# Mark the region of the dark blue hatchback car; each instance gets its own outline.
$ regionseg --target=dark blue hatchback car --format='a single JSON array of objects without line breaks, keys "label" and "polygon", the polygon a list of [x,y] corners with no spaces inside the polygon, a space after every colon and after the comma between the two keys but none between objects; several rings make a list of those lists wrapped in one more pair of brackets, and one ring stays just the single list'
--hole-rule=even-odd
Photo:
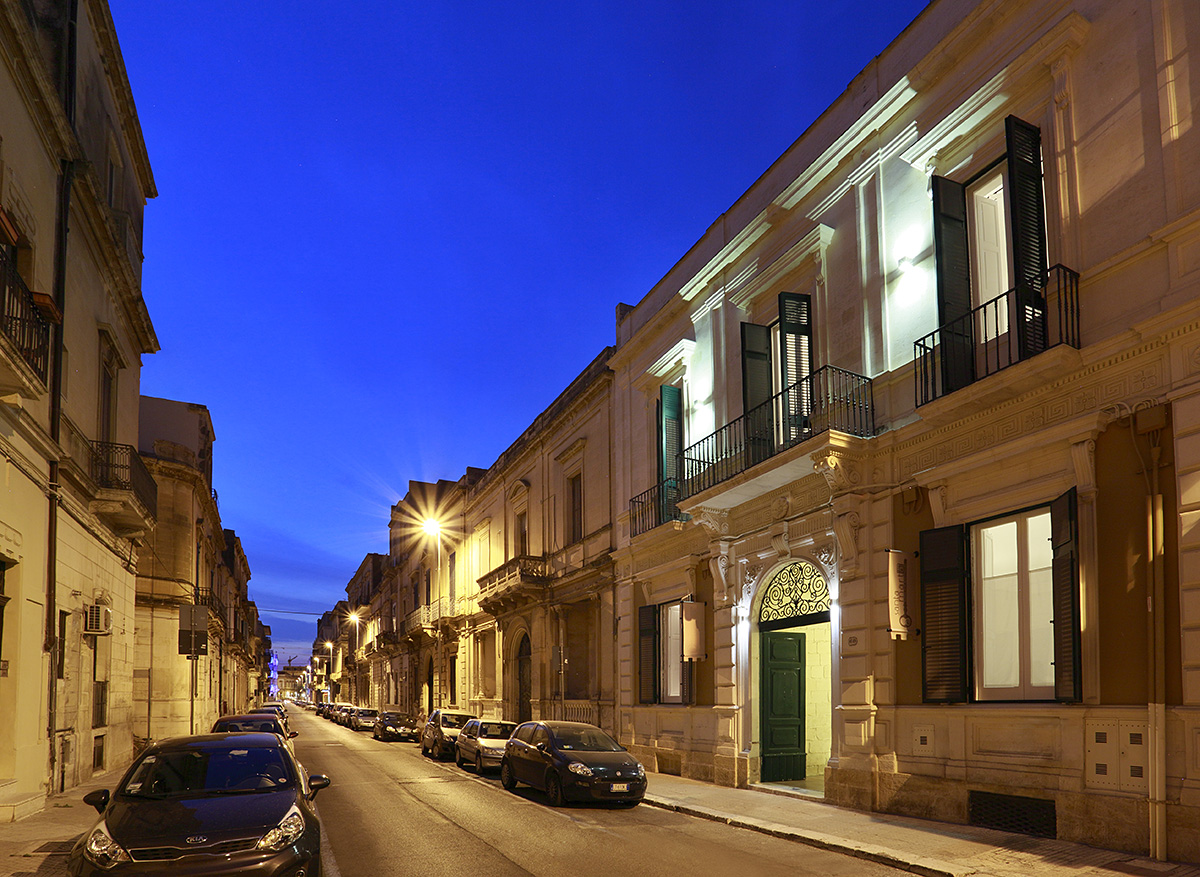
[{"label": "dark blue hatchback car", "polygon": [[606,732],[596,726],[579,722],[535,721],[520,725],[507,742],[501,761],[501,783],[511,791],[520,781],[545,791],[551,805],[560,806],[571,800],[612,802],[635,805],[644,797],[648,784],[643,766]]}]

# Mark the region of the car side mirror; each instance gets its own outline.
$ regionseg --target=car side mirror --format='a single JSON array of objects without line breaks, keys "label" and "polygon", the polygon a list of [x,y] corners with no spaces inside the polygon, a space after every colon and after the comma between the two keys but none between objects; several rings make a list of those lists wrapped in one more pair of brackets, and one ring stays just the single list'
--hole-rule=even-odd
[{"label": "car side mirror", "polygon": [[99,789],[91,792],[84,796],[83,802],[95,808],[98,813],[102,814],[106,808],[110,800],[110,793],[108,789]]},{"label": "car side mirror", "polygon": [[540,752],[545,753],[547,750],[547,744],[543,741],[536,744],[536,749]]},{"label": "car side mirror", "polygon": [[318,791],[322,789],[326,788],[330,785],[331,781],[329,777],[325,775],[314,775],[309,777],[309,787],[310,791],[308,797],[310,801],[315,798]]},{"label": "car side mirror", "polygon": [[295,731],[290,731],[287,735],[289,739],[299,736],[299,732]]}]

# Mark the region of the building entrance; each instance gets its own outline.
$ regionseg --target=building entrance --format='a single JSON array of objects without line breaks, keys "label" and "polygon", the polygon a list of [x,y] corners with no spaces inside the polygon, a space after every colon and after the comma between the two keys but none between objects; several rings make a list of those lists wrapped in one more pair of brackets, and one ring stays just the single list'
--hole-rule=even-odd
[{"label": "building entrance", "polygon": [[759,712],[761,782],[796,782],[814,790],[823,790],[824,767],[829,758],[832,738],[832,650],[830,616],[831,600],[827,582],[818,568],[805,560],[783,567],[766,585],[758,612],[760,685]]}]

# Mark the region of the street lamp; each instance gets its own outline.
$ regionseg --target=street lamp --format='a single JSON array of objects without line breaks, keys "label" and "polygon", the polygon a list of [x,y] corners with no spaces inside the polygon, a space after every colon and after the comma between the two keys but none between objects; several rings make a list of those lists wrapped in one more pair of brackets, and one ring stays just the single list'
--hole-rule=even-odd
[{"label": "street lamp", "polygon": [[326,641],[325,644],[329,651],[328,662],[326,671],[327,693],[328,702],[332,702],[332,655],[333,643],[330,641]]},{"label": "street lamp", "polygon": [[[439,597],[439,607],[441,604],[441,584],[440,580],[441,558],[441,542],[442,526],[438,520],[431,518],[426,518],[422,524],[422,528],[426,534],[435,537],[437,545],[437,563],[435,575]],[[442,649],[442,643],[440,619],[441,614],[439,610],[438,617],[434,619],[436,643],[436,651],[438,663],[444,667],[444,657]],[[432,712],[433,691],[431,686],[428,705],[429,711]],[[454,703],[454,696],[452,692],[450,701]]]}]

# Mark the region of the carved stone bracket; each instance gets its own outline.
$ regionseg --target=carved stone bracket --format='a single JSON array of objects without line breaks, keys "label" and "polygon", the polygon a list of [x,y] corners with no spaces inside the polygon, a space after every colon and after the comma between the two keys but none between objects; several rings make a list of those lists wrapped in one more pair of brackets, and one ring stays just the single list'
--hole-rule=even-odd
[{"label": "carved stone bracket", "polygon": [[710,545],[709,557],[708,561],[714,582],[714,593],[720,597],[723,605],[735,603],[737,599],[736,584],[733,577],[730,573],[731,560],[730,553],[730,543],[723,541],[719,541]]},{"label": "carved stone bracket", "polygon": [[824,477],[830,489],[835,495],[853,489],[859,485],[862,479],[860,462],[832,448],[825,448],[813,453],[813,464],[815,471]]},{"label": "carved stone bracket", "polygon": [[757,563],[751,563],[746,560],[740,561],[743,570],[742,581],[742,595],[747,601],[753,596],[756,585],[765,568],[763,564]]},{"label": "carved stone bracket", "polygon": [[837,540],[842,570],[846,576],[852,576],[856,574],[858,552],[857,535],[862,523],[856,511],[848,511],[842,514],[835,514],[833,525],[834,532]]},{"label": "carved stone bracket", "polygon": [[710,535],[722,536],[729,534],[729,515],[727,510],[702,507],[693,514],[693,521],[701,525]]}]

